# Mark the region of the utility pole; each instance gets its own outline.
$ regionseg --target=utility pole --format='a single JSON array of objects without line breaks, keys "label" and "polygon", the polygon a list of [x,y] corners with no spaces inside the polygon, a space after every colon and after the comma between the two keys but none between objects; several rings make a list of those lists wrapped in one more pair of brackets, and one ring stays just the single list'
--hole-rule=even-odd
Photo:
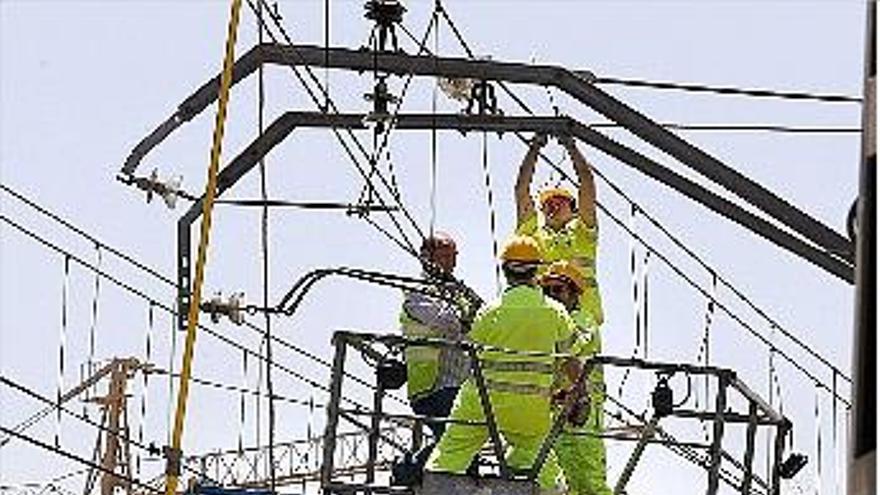
[{"label": "utility pole", "polygon": [[864,93],[862,117],[862,157],[857,211],[855,324],[853,347],[853,420],[851,426],[848,459],[848,494],[853,495],[872,495],[876,493],[876,438],[877,434],[876,383],[876,215],[876,95],[875,91],[876,75],[876,0],[869,0],[867,4]]}]

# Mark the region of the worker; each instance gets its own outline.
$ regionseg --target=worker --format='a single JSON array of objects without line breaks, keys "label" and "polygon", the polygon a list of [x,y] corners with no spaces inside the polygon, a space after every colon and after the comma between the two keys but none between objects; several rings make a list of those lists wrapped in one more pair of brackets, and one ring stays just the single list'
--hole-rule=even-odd
[{"label": "worker", "polygon": [[[461,383],[467,378],[470,368],[468,358],[461,348],[449,346],[408,345],[404,352],[407,370],[407,384],[408,396],[412,410],[417,414],[433,418],[448,418]],[[458,343],[463,339],[468,328],[468,315],[472,310],[467,306],[469,299],[460,304],[441,297],[439,288],[436,294],[412,291],[405,294],[400,317],[401,329],[405,337],[443,339]],[[437,232],[425,239],[422,244],[420,254],[426,277],[447,288],[456,284],[453,274],[457,258],[457,247],[452,237],[445,233]],[[414,472],[420,475],[436,440],[443,434],[445,423],[441,421],[428,421],[427,425],[433,434],[434,442],[428,442],[425,447],[412,458],[402,463],[395,473],[395,477],[401,484],[409,484]],[[447,296],[457,292],[446,291]]]},{"label": "worker", "polygon": [[[531,470],[551,425],[551,397],[553,393],[555,358],[552,353],[566,350],[574,331],[574,323],[561,304],[544,296],[537,284],[536,274],[541,261],[538,246],[531,237],[516,236],[506,244],[501,255],[502,269],[508,285],[501,297],[478,314],[468,338],[475,344],[495,347],[478,352],[495,422],[508,447],[506,462],[515,471]],[[458,421],[450,425],[432,454],[428,470],[463,474],[489,437],[487,426],[460,423],[469,421],[484,422],[485,416],[477,387],[472,377],[462,385],[450,417]],[[539,472],[538,481],[543,493],[561,493],[565,485],[552,450]],[[539,356],[510,353],[511,351],[546,353]]]},{"label": "worker", "polygon": [[595,201],[596,195],[591,166],[577,148],[571,136],[562,136],[558,139],[567,152],[574,166],[579,183],[577,198],[565,188],[550,188],[542,190],[538,197],[540,216],[536,210],[529,190],[540,150],[548,142],[545,134],[536,134],[520,167],[515,188],[517,215],[517,234],[532,236],[539,245],[543,259],[548,263],[560,260],[567,260],[576,263],[586,274],[586,286],[581,296],[581,310],[590,312],[597,325],[601,325],[604,319],[599,291],[596,281],[596,259],[598,232]]},{"label": "worker", "polygon": [[[560,465],[568,483],[569,493],[573,495],[608,495],[612,493],[606,482],[606,455],[604,443],[600,435],[604,429],[604,379],[601,366],[595,366],[587,377],[587,399],[584,403],[589,405],[588,414],[565,425],[554,446]],[[601,340],[598,327],[591,314],[579,308],[580,297],[585,287],[585,274],[576,264],[566,261],[557,261],[550,265],[541,279],[541,285],[545,294],[564,304],[577,325],[570,352],[581,360],[601,354]],[[568,383],[563,383],[561,388],[565,389]]]}]

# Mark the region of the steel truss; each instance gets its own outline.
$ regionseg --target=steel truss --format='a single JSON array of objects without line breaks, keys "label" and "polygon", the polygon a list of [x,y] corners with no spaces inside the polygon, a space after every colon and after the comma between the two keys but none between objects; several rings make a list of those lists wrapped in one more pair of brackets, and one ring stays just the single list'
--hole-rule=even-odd
[{"label": "steel truss", "polygon": [[[609,441],[635,441],[636,445],[615,488],[615,494],[625,493],[625,488],[648,444],[660,444],[708,471],[706,495],[716,495],[722,481],[744,495],[759,493],[780,494],[780,476],[785,440],[791,429],[791,422],[776,411],[737,377],[735,371],[711,366],[655,362],[606,356],[595,356],[584,360],[580,381],[584,381],[590,369],[596,366],[631,368],[667,375],[678,373],[712,378],[717,384],[714,409],[704,411],[675,408],[662,414],[657,411],[650,419],[642,418],[641,432],[636,438],[617,435],[601,435]],[[341,408],[347,353],[349,349],[371,356],[391,356],[408,346],[459,346],[471,356],[472,379],[481,397],[487,427],[500,478],[505,483],[532,483],[566,421],[567,413],[560,412],[540,450],[535,464],[526,475],[512,473],[504,463],[501,437],[496,426],[477,354],[483,347],[468,343],[456,343],[442,340],[338,331],[333,336],[335,351],[330,384],[331,394],[328,402],[320,480],[325,493],[334,494],[408,493],[406,488],[376,484],[376,473],[381,461],[379,453],[388,443],[404,452],[403,446],[389,443],[382,425],[383,420],[400,420],[400,415],[385,414],[381,409],[385,392],[377,375],[371,424],[354,423],[368,432],[368,456],[365,464],[364,483],[352,483],[341,479],[337,472],[337,432],[342,418],[351,421],[351,412]],[[710,422],[712,426],[711,442],[707,445],[678,441],[659,427],[659,421],[666,417]],[[760,427],[770,428],[774,437],[772,476],[770,480],[761,479],[753,470],[756,436]],[[740,459],[725,450],[722,443],[727,424],[746,424],[745,451]],[[412,450],[417,450],[422,443],[420,423],[452,419],[411,416],[415,420],[412,439]],[[747,412],[735,412],[731,406],[734,393],[748,404]],[[577,398],[573,397],[563,407],[569,409]],[[697,450],[706,450],[702,456]]]},{"label": "steel truss", "polygon": [[[198,474],[201,478],[222,486],[257,488],[269,487],[273,468],[276,487],[316,482],[320,479],[323,437],[309,439],[280,443],[274,446],[274,468],[269,461],[269,447],[251,448],[186,456],[182,460],[187,471]],[[357,476],[365,473],[368,459],[369,432],[360,430],[338,434],[335,439],[337,447],[334,462],[336,476]],[[385,442],[377,452],[372,464],[379,469],[387,469],[399,453],[392,444]],[[402,445],[409,445],[412,428],[405,426],[387,426],[382,428],[382,436]]]},{"label": "steel truss", "polygon": [[[753,181],[593,85],[594,75],[586,71],[570,71],[562,67],[405,54],[297,45],[263,44],[251,49],[236,62],[233,71],[233,83],[237,83],[265,64],[288,66],[314,66],[366,72],[376,71],[423,76],[463,77],[486,81],[499,81],[556,87],[757,208],[782,225],[783,229],[690,181],[641,154],[575,121],[543,117],[474,117],[458,115],[399,116],[396,126],[401,129],[444,129],[506,131],[544,131],[569,132],[588,144],[625,163],[846,281],[853,283],[853,246],[849,240]],[[296,127],[338,127],[363,128],[361,116],[293,113],[284,116],[271,125],[262,138],[253,142],[221,172],[218,193],[227,190],[253,165],[254,157],[263,156]],[[175,112],[135,146],[121,170],[120,179],[129,183],[143,158],[180,126],[201,112],[218,97],[219,74],[181,103]],[[189,248],[187,246],[186,254],[179,257],[179,277],[180,303],[183,309],[189,305]],[[189,244],[188,226],[200,215],[199,202],[178,222],[178,235],[181,243]]]}]

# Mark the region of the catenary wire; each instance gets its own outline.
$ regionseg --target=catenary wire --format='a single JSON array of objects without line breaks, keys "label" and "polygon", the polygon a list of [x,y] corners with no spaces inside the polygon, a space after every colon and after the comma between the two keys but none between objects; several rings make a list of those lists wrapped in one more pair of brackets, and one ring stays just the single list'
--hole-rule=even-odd
[{"label": "catenary wire", "polygon": [[675,90],[755,97],[760,98],[774,98],[792,100],[802,100],[832,103],[862,103],[862,98],[844,95],[824,94],[818,94],[806,92],[743,88],[731,86],[713,86],[707,85],[670,82],[664,82],[612,77],[597,77],[591,83],[599,85],[615,85],[670,90]]},{"label": "catenary wire", "polygon": [[[781,333],[807,353],[851,383],[851,379],[834,365],[787,330],[723,277],[718,276],[718,282],[732,291],[741,301],[745,303],[760,316],[779,329]],[[679,238],[673,234],[655,218],[649,214],[619,187],[599,171],[594,169],[595,173],[616,193],[630,203],[636,205],[648,221],[703,268],[711,273],[718,273],[711,267]],[[455,25],[445,8],[441,6],[441,12],[470,58],[474,58],[474,54]],[[577,184],[570,176],[556,166],[545,155],[541,154],[542,158],[559,172],[562,177],[572,184]],[[617,218],[606,208],[597,201],[597,206],[617,224],[623,226],[622,221]],[[670,261],[640,238],[640,243],[660,257],[666,264],[672,266]],[[531,114],[535,114],[522,99],[515,98],[521,108]],[[508,89],[506,84],[498,83],[509,95],[514,96],[513,91]],[[700,286],[686,276],[688,283],[700,290]],[[684,273],[676,268],[675,272],[684,278]],[[725,312],[731,314],[730,310],[725,307]],[[521,140],[527,140],[517,133]],[[801,369],[794,361],[789,361]],[[826,390],[830,391],[827,386],[823,386]],[[635,235],[626,229],[630,235]],[[743,320],[736,318],[738,322]]]},{"label": "catenary wire", "polygon": [[[0,183],[1,188],[37,211],[88,240],[102,247],[105,251],[113,254],[136,267],[169,285],[176,287],[176,283],[169,278],[164,276],[157,271],[114,248],[84,231],[70,222],[47,210],[4,184]],[[272,340],[283,347],[327,368],[331,366],[330,362],[276,335],[272,335]],[[351,379],[357,383],[374,391],[376,386],[356,376],[346,373],[346,377]],[[245,321],[245,325],[253,331],[263,333],[261,329],[249,321]],[[393,241],[400,242],[377,224],[373,224]],[[24,230],[20,225],[13,225],[29,235],[33,233]],[[4,219],[9,223],[9,219]],[[400,399],[395,397],[396,401]]]}]

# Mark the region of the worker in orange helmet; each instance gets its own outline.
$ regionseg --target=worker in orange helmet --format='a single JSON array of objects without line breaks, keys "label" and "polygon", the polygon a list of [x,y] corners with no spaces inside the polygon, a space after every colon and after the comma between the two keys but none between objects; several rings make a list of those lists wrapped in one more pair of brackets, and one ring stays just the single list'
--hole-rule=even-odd
[{"label": "worker in orange helmet", "polygon": [[517,213],[517,234],[532,237],[538,244],[545,263],[564,260],[575,263],[585,274],[585,288],[580,297],[580,310],[589,312],[598,326],[604,321],[600,295],[596,279],[596,260],[598,233],[596,210],[596,192],[591,166],[577,148],[571,136],[560,136],[559,141],[566,150],[574,166],[579,183],[577,197],[565,188],[556,187],[543,190],[538,195],[538,212],[531,196],[530,188],[540,150],[548,142],[545,134],[535,134],[520,167],[515,187],[515,194]]}]

